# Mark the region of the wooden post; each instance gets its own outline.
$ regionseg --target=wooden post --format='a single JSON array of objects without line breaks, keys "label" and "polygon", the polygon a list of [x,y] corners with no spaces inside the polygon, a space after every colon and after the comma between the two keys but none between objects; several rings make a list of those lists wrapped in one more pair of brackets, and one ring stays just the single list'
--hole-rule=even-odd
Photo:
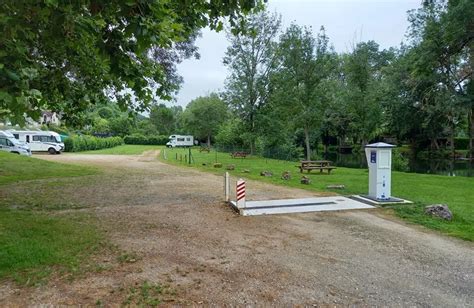
[{"label": "wooden post", "polygon": [[229,202],[230,200],[230,182],[229,173],[227,172],[225,172],[224,177],[224,188],[225,198],[225,202]]}]

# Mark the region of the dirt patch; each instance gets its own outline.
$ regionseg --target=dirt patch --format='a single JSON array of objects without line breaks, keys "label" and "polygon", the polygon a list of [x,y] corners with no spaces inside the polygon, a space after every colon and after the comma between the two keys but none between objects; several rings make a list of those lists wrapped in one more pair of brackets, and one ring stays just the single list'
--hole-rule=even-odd
[{"label": "dirt patch", "polygon": [[[472,244],[443,236],[384,217],[388,213],[381,210],[319,213],[250,217],[240,217],[222,202],[222,177],[164,164],[155,159],[157,152],[148,152],[141,156],[63,154],[59,156],[43,156],[43,159],[99,166],[104,169],[104,174],[84,179],[68,179],[61,188],[64,198],[81,206],[80,211],[88,211],[96,214],[110,241],[118,247],[118,255],[129,254],[119,263],[117,256],[106,255],[96,261],[105,266],[101,272],[91,272],[70,282],[58,278],[43,286],[32,288],[19,288],[9,282],[0,287],[0,305],[49,304],[101,304],[112,305],[124,303],[131,287],[140,285],[145,281],[166,286],[173,291],[165,303],[219,305],[312,305],[337,304],[341,305],[436,306],[454,307],[467,306],[472,303],[474,291],[474,248]],[[311,192],[250,181],[247,196],[252,199],[312,197],[318,195]],[[8,185],[8,191],[0,189],[8,197],[20,193],[18,186]],[[46,185],[42,182],[28,185]]]}]

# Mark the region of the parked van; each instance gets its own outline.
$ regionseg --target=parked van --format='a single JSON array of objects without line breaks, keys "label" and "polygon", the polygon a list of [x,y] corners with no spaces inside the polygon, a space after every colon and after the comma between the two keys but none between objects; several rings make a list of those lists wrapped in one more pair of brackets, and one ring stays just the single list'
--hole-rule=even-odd
[{"label": "parked van", "polygon": [[31,152],[29,147],[26,145],[20,143],[10,132],[6,131],[0,131],[0,150],[18,154],[22,155],[31,156]]},{"label": "parked van", "polygon": [[190,147],[194,145],[194,140],[193,136],[187,135],[171,135],[169,138],[170,141],[167,143],[166,144],[167,147]]},{"label": "parked van", "polygon": [[18,140],[27,144],[32,152],[47,152],[51,154],[57,154],[61,153],[64,149],[64,145],[59,134],[55,132],[51,131],[10,131],[14,136]]}]

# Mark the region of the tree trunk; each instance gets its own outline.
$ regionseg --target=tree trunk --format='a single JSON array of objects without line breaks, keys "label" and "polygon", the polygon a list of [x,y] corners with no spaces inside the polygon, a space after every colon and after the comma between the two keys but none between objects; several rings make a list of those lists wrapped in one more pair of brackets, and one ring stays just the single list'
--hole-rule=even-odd
[{"label": "tree trunk", "polygon": [[305,127],[304,130],[305,137],[306,153],[306,158],[307,160],[311,160],[311,151],[310,146],[309,131],[307,127]]},{"label": "tree trunk", "polygon": [[451,123],[450,137],[451,151],[451,155],[452,159],[455,159],[455,146],[454,142],[455,134],[455,124],[453,120]]},{"label": "tree trunk", "polygon": [[470,111],[468,116],[469,130],[469,156],[468,156],[470,159],[472,161],[474,157],[474,107],[472,107]]},{"label": "tree trunk", "polygon": [[211,136],[209,133],[207,136],[207,147],[210,148],[211,144]]}]

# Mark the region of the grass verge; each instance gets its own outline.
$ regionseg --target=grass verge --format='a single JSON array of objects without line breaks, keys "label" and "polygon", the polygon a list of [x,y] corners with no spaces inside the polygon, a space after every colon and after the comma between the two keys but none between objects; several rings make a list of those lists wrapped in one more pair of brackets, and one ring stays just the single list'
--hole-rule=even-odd
[{"label": "grass verge", "polygon": [[[415,205],[401,206],[396,206],[395,211],[398,216],[411,222],[419,224],[465,240],[474,241],[474,178],[462,177],[452,177],[411,173],[392,172],[392,195],[413,201]],[[344,185],[346,189],[333,191],[342,195],[357,194],[366,194],[368,190],[368,171],[364,169],[338,168],[329,175],[317,173],[310,173],[311,184],[305,185],[300,183],[301,174],[296,166],[298,162],[292,162],[269,159],[255,156],[250,156],[246,158],[231,158],[229,154],[219,152],[201,153],[196,149],[192,150],[192,163],[188,164],[184,158],[189,154],[188,149],[167,149],[161,152],[161,160],[172,164],[196,168],[208,172],[223,174],[227,165],[235,165],[235,170],[229,171],[232,176],[267,182],[275,184],[315,191],[332,191],[326,188],[329,185]],[[447,204],[453,213],[453,221],[446,221],[424,215],[424,206],[439,203]],[[281,180],[281,174],[285,171],[290,171],[292,177],[290,181]],[[260,176],[260,171],[272,171],[273,177]],[[213,168],[215,162],[220,162],[224,168]],[[166,154],[167,160],[163,159]]]},{"label": "grass verge", "polygon": [[53,270],[73,273],[79,270],[83,260],[100,246],[101,235],[88,215],[69,214],[64,216],[53,216],[48,213],[41,212],[10,210],[0,209],[0,279],[13,278],[17,283],[30,285],[38,283],[51,274]]},{"label": "grass verge", "polygon": [[146,151],[152,150],[156,150],[164,147],[162,146],[150,145],[122,145],[111,148],[104,149],[91,151],[77,152],[77,154],[104,154],[127,155],[136,155],[141,154]]},{"label": "grass verge", "polygon": [[0,185],[27,180],[33,180],[49,178],[66,177],[91,175],[99,172],[96,168],[56,163],[43,160],[31,157],[27,157],[5,152],[0,152]]},{"label": "grass verge", "polygon": [[[50,196],[57,196],[60,192],[61,179],[73,176],[80,176],[96,174],[98,170],[94,168],[57,163],[0,152],[0,196],[4,196],[0,203],[0,280],[7,279],[14,279],[17,283],[30,285],[40,282],[54,272],[66,272],[70,274],[80,272],[81,266],[90,254],[97,249],[103,236],[97,227],[96,219],[89,215],[71,212],[63,213],[56,211],[15,209],[18,205],[14,202],[9,202],[8,190],[35,189],[39,187],[37,203],[45,202],[37,207],[44,209],[51,207],[56,209],[53,204],[57,198],[43,198],[43,195]],[[55,185],[44,185],[51,182],[46,178],[54,178]],[[26,185],[24,180],[37,180]]]}]

